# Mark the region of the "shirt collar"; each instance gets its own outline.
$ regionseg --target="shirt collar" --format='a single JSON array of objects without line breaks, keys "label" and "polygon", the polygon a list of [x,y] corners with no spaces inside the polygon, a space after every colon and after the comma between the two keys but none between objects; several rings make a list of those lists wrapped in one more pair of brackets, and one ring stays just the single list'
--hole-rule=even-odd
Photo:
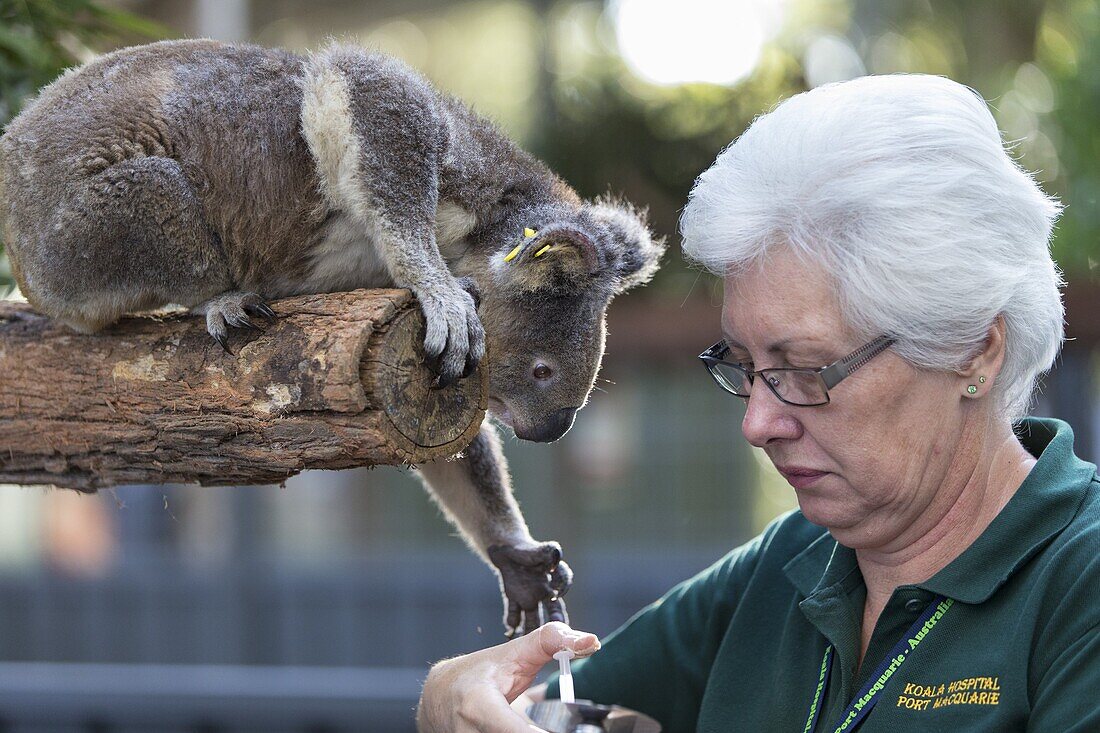
[{"label": "shirt collar", "polygon": [[1060,420],[1029,418],[1016,425],[1016,432],[1021,442],[1038,460],[1015,494],[982,534],[957,558],[921,586],[930,591],[968,603],[980,603],[988,599],[1011,575],[1036,554],[1069,524],[1080,508],[1090,484],[1096,476],[1096,466],[1077,458],[1073,451],[1073,432],[1068,424]]},{"label": "shirt collar", "polygon": [[857,568],[854,552],[848,548],[839,544],[829,533],[825,532],[784,566],[784,572],[792,583],[804,597],[809,597],[817,591],[837,584],[853,569]]},{"label": "shirt collar", "polygon": [[[1067,526],[1080,507],[1090,482],[1096,477],[1096,466],[1079,459],[1073,454],[1073,432],[1069,425],[1060,420],[1029,418],[1016,425],[1016,434],[1024,445],[1038,461],[1016,493],[984,532],[956,559],[919,587],[966,603],[979,603],[988,599],[1012,574]],[[854,551],[838,544],[827,531],[784,566],[785,574],[804,597],[809,597],[841,582],[858,568]]]}]

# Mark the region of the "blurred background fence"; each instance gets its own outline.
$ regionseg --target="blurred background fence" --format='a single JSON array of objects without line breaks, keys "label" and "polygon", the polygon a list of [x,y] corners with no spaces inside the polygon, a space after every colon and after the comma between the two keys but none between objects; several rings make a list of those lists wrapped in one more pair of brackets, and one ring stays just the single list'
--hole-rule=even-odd
[{"label": "blurred background fence", "polygon": [[[655,283],[612,304],[609,343],[599,386],[571,433],[553,446],[506,443],[519,498],[536,537],[561,540],[578,579],[568,603],[576,626],[605,634],[671,585],[706,566],[794,503],[789,487],[739,436],[741,405],[717,392],[693,358],[718,334],[719,290],[713,279],[681,264],[674,226],[693,179],[754,116],[802,89],[867,73],[915,71],[945,74],[974,87],[988,100],[1023,164],[1067,204],[1054,249],[1067,275],[1068,342],[1058,367],[1047,380],[1035,412],[1069,419],[1078,435],[1078,453],[1094,462],[1100,454],[1096,355],[1100,332],[1100,165],[1100,10],[1092,0],[679,0],[557,1],[143,0],[95,3],[84,0],[0,0],[0,122],[15,114],[24,98],[68,66],[111,48],[163,36],[245,40],[305,51],[332,35],[396,54],[491,117],[589,197],[611,190],[649,208],[655,227],[674,244]],[[412,710],[429,663],[501,640],[500,608],[494,576],[462,545],[407,471],[378,469],[302,475],[277,488],[126,487],[89,497],[63,492],[0,486],[0,731],[161,731],[412,731]],[[0,264],[0,285],[11,278]]]}]

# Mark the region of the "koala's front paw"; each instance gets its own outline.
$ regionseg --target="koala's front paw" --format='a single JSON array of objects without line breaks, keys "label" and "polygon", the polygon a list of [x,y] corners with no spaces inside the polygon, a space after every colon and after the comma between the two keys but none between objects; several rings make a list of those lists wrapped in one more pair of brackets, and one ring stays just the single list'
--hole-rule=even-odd
[{"label": "koala's front paw", "polygon": [[490,560],[499,571],[500,583],[506,609],[504,619],[506,636],[521,635],[535,630],[543,623],[554,621],[569,622],[563,597],[572,583],[573,574],[569,567],[561,558],[561,547],[555,542],[545,542],[526,547],[503,545],[490,546],[487,550]]},{"label": "koala's front paw", "polygon": [[435,363],[439,375],[438,386],[445,387],[460,377],[472,373],[484,355],[485,349],[485,334],[477,313],[477,288],[468,277],[452,282],[453,286],[444,289],[428,288],[413,288],[421,304],[426,323],[426,333],[424,346],[427,357]]},{"label": "koala's front paw", "polygon": [[249,316],[260,317],[273,322],[277,317],[275,312],[269,307],[261,296],[253,292],[237,291],[228,291],[208,300],[194,310],[206,314],[207,330],[226,352],[232,355],[228,345],[228,327],[258,329],[262,329]]}]

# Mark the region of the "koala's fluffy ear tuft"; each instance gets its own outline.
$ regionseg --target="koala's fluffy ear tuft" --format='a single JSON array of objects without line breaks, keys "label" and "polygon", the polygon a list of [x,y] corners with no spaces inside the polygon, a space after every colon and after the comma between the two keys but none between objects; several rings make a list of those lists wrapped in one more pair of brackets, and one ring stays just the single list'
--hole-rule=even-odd
[{"label": "koala's fluffy ear tuft", "polygon": [[604,196],[589,205],[589,213],[597,221],[608,228],[610,238],[611,260],[620,281],[615,291],[620,293],[650,280],[659,268],[661,259],[666,249],[665,237],[655,237],[649,227],[645,210],[609,196]]}]

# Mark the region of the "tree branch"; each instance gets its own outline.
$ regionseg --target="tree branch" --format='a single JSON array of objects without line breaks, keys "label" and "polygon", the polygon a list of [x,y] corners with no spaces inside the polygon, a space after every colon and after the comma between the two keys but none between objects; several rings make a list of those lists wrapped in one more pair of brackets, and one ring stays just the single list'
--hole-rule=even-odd
[{"label": "tree branch", "polygon": [[112,485],[139,483],[259,484],[280,482],[305,469],[341,469],[369,465],[422,463],[459,453],[476,435],[487,406],[488,377],[486,368],[442,390],[430,389],[434,376],[424,363],[422,314],[407,290],[361,290],[345,293],[299,296],[272,303],[280,319],[263,332],[239,331],[230,338],[235,355],[226,354],[206,332],[204,319],[183,314],[131,316],[99,333],[82,336],[18,303],[0,303],[0,482],[55,485],[89,491]]}]

